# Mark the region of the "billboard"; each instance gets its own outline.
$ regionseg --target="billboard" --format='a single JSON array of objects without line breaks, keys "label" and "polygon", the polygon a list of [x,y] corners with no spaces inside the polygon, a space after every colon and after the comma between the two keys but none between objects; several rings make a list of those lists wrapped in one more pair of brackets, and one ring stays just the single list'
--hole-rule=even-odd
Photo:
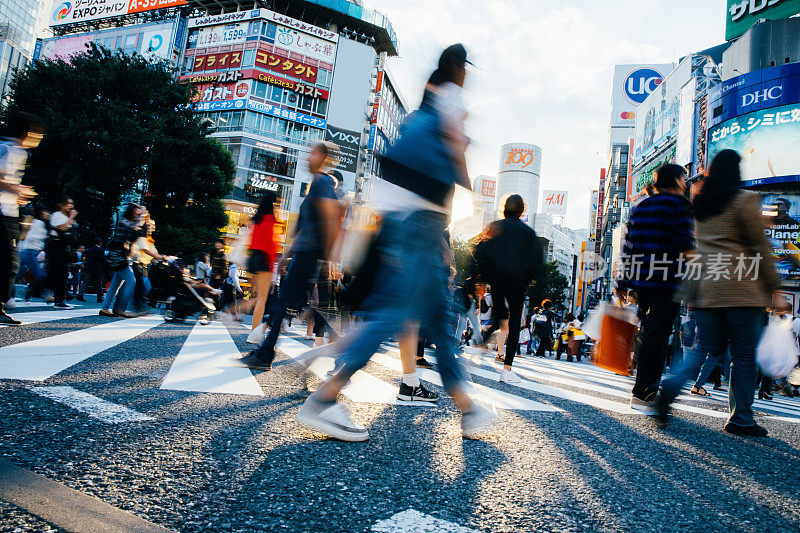
[{"label": "billboard", "polygon": [[658,87],[665,75],[673,70],[674,64],[628,64],[615,66],[612,91],[612,108],[611,127],[635,127],[636,108],[643,102],[650,93]]},{"label": "billboard", "polygon": [[543,213],[562,217],[566,215],[566,211],[568,192],[566,191],[544,190],[543,192],[542,211]]},{"label": "billboard", "polygon": [[593,241],[596,237],[596,221],[599,199],[599,190],[591,190],[591,202],[589,214],[589,221],[588,225],[589,229],[589,239]]},{"label": "billboard", "polygon": [[56,39],[51,39],[43,42],[42,49],[40,53],[41,58],[55,61],[60,60],[68,61],[72,56],[81,54],[86,52],[88,43],[92,42],[94,36],[88,35],[81,35],[79,36]]},{"label": "billboard", "polygon": [[800,0],[727,0],[725,40],[730,40],[740,36],[756,23],[759,19],[776,20],[788,18],[800,12]]},{"label": "billboard", "polygon": [[245,42],[247,34],[247,27],[248,23],[242,22],[232,24],[204,27],[199,30],[195,47],[200,48],[215,46],[239,44]]},{"label": "billboard", "polygon": [[800,181],[800,112],[800,64],[790,64],[751,73],[728,80],[709,91],[706,120],[709,125],[706,140],[708,162],[722,149],[734,149],[742,156],[741,173],[746,185],[751,185]]},{"label": "billboard", "polygon": [[203,102],[227,100],[232,100],[238,98],[246,98],[250,93],[250,80],[241,80],[243,81],[225,83],[221,84],[213,83],[200,84],[196,86],[196,93],[193,102]]},{"label": "billboard", "polygon": [[783,279],[800,280],[800,196],[789,194],[769,194],[762,197],[762,211],[767,221],[767,226],[765,230],[779,276]]},{"label": "billboard", "polygon": [[361,133],[356,131],[347,130],[328,125],[325,132],[325,139],[336,144],[339,148],[335,163],[335,168],[339,170],[355,173],[357,165],[358,155],[360,147]]},{"label": "billboard", "polygon": [[604,196],[605,182],[605,169],[601,169],[601,173],[598,192],[596,213],[595,236],[595,253],[600,253],[603,239],[602,231],[604,202],[605,200]]},{"label": "billboard", "polygon": [[55,0],[50,21],[50,26],[58,26],[102,19],[186,5],[188,0],[67,0],[63,1]]},{"label": "billboard", "polygon": [[636,119],[634,165],[646,157],[669,139],[673,139],[677,137],[681,106],[681,89],[691,80],[691,59],[687,58],[671,73],[663,80],[658,89],[649,95],[638,109]]},{"label": "billboard", "polygon": [[143,33],[142,42],[140,54],[149,59],[170,59],[170,50],[169,41],[171,37],[171,26],[163,29],[147,31]]},{"label": "billboard", "polygon": [[224,52],[201,55],[194,58],[193,72],[196,72],[240,67],[242,59],[242,51],[232,51],[230,52]]},{"label": "billboard", "polygon": [[276,32],[275,41],[276,45],[296,53],[319,60],[331,63],[335,62],[336,52],[336,45],[329,41],[324,40],[315,36],[303,33],[295,30],[288,27],[279,25]]}]

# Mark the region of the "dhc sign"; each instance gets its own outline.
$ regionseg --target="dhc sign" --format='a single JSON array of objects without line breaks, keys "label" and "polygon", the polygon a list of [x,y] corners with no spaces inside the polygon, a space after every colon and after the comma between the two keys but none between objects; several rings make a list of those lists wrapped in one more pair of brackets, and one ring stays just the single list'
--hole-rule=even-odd
[{"label": "dhc sign", "polygon": [[642,104],[649,95],[660,85],[663,80],[662,74],[655,70],[650,68],[641,68],[634,71],[625,79],[623,89],[624,93],[628,99],[637,104]]},{"label": "dhc sign", "polygon": [[770,87],[771,88],[742,95],[742,108],[761,102],[766,102],[770,100],[778,100],[782,95],[782,85]]}]

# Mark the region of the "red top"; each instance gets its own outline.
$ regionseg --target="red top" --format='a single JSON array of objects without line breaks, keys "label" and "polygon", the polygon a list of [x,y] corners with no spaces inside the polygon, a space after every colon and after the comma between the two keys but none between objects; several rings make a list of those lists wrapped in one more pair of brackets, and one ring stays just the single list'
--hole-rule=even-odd
[{"label": "red top", "polygon": [[276,256],[275,252],[276,248],[275,237],[274,232],[275,220],[273,215],[265,215],[259,224],[254,225],[252,229],[250,249],[264,252],[268,255],[270,260],[274,260]]}]

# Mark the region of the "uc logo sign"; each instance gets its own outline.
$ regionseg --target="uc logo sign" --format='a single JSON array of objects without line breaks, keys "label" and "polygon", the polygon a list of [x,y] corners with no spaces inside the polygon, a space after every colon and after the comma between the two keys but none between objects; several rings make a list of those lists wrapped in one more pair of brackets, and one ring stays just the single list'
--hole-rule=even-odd
[{"label": "uc logo sign", "polygon": [[625,95],[628,99],[637,104],[643,103],[647,96],[654,91],[663,80],[662,75],[656,70],[649,68],[642,68],[634,71],[625,79],[623,89]]},{"label": "uc logo sign", "polygon": [[53,19],[56,21],[60,21],[66,19],[69,14],[71,10],[71,2],[63,2],[54,10],[53,15]]},{"label": "uc logo sign", "polygon": [[523,169],[528,166],[534,161],[534,156],[533,152],[529,150],[517,149],[511,149],[508,154],[506,164],[521,164]]}]

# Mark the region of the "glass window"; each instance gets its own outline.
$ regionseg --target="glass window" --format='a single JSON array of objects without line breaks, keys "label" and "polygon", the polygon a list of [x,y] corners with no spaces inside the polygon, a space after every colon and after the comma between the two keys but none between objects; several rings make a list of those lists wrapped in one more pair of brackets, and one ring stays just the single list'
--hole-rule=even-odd
[{"label": "glass window", "polygon": [[262,21],[258,20],[257,21],[253,21],[249,22],[248,29],[248,35],[256,35],[260,32],[261,26],[261,22]]},{"label": "glass window", "polygon": [[127,49],[128,48],[135,47],[137,43],[138,34],[131,34],[126,36],[125,37],[124,47]]},{"label": "glass window", "polygon": [[265,134],[273,134],[276,126],[276,119],[272,117],[268,116],[262,116],[261,125],[261,131]]},{"label": "glass window", "polygon": [[314,98],[310,96],[306,95],[302,95],[299,99],[298,108],[308,112],[312,111],[313,106],[314,102]]},{"label": "glass window", "polygon": [[260,171],[289,176],[293,176],[297,161],[296,155],[285,151],[281,152],[253,148],[251,154],[249,167]]},{"label": "glass window", "polygon": [[625,165],[627,164],[628,160],[628,154],[626,153],[624,153],[620,155],[620,164]]},{"label": "glass window", "polygon": [[317,77],[317,84],[327,87],[330,85],[331,72],[325,69],[319,69]]},{"label": "glass window", "polygon": [[326,114],[327,110],[328,101],[320,98],[316,100],[316,105],[314,109],[314,112],[321,114]]},{"label": "glass window", "polygon": [[257,113],[253,112],[246,112],[245,126],[245,130],[250,132],[257,133],[259,129],[260,125],[260,117],[262,116]]},{"label": "glass window", "polygon": [[242,63],[242,67],[251,67],[254,65],[254,61],[256,50],[251,49],[244,51]]},{"label": "glass window", "polygon": [[224,127],[226,130],[229,122],[230,115],[230,112],[220,112],[218,118],[218,126],[222,131]]},{"label": "glass window", "polygon": [[108,37],[103,40],[102,46],[109,50],[113,50],[114,48],[114,41],[115,41],[114,37]]},{"label": "glass window", "polygon": [[294,107],[296,107],[298,103],[298,96],[296,93],[286,90],[288,91],[284,91],[283,96],[281,103]]},{"label": "glass window", "polygon": [[264,98],[267,91],[267,84],[263,82],[259,81],[255,81],[252,93],[253,96],[261,98]]},{"label": "glass window", "polygon": [[276,102],[281,102],[282,96],[284,91],[283,88],[273,85],[269,85],[269,93],[267,97],[270,100]]}]

